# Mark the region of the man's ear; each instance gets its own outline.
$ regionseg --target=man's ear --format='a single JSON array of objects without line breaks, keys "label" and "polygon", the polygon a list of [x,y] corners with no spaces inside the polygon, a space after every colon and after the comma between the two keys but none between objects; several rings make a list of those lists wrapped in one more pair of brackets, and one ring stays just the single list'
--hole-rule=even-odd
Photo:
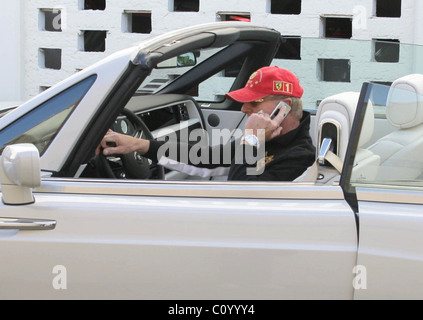
[{"label": "man's ear", "polygon": [[288,105],[292,107],[292,102],[293,104],[292,98],[286,98],[282,100],[288,104]]}]

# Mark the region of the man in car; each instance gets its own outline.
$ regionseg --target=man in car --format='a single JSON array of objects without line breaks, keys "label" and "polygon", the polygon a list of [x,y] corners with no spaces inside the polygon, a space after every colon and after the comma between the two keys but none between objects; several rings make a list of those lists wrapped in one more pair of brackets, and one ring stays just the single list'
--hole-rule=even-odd
[{"label": "man in car", "polygon": [[[310,114],[303,111],[302,95],[304,91],[297,77],[290,71],[277,67],[264,67],[253,73],[244,88],[228,93],[227,98],[243,103],[241,111],[248,115],[241,140],[231,141],[229,146],[231,162],[225,163],[222,156],[229,145],[199,150],[210,155],[210,159],[217,159],[212,155],[217,153],[220,163],[210,160],[203,163],[195,163],[195,167],[207,170],[213,175],[212,171],[222,166],[229,167],[228,180],[237,181],[292,181],[301,176],[308,167],[312,165],[315,160],[315,148],[309,133],[310,127]],[[166,142],[162,141],[139,139],[109,131],[102,140],[101,145],[104,155],[125,154],[136,151],[140,154],[160,164],[163,160],[163,153],[161,149]],[[194,175],[197,174],[189,157],[184,157],[187,171]],[[182,156],[180,152],[170,160],[177,162],[181,160]],[[274,115],[277,106],[282,106],[278,114]],[[189,144],[185,150],[189,151],[193,147]]]}]

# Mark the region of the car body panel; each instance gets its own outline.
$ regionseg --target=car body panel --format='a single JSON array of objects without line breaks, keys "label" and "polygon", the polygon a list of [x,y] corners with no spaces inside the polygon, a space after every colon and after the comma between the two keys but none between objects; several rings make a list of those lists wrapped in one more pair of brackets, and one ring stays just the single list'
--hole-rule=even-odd
[{"label": "car body panel", "polygon": [[379,299],[414,299],[423,295],[423,254],[421,246],[423,242],[423,235],[421,231],[423,227],[423,196],[421,191],[407,191],[360,188],[357,192],[360,209],[360,242],[358,258],[358,264],[366,266],[368,281],[366,290],[356,290],[355,299],[371,299],[375,297]]},{"label": "car body panel", "polygon": [[[308,194],[311,200],[294,199],[292,187],[275,186],[272,192],[259,191],[261,186],[216,184],[208,196],[201,193],[201,184],[184,184],[185,195],[181,195],[181,183],[156,184],[148,183],[59,181],[47,180],[35,195],[37,203],[23,207],[1,206],[2,215],[32,218],[41,217],[58,221],[57,227],[51,231],[16,232],[10,235],[2,234],[0,249],[2,260],[8,262],[2,273],[1,281],[9,290],[0,290],[1,299],[22,297],[47,299],[68,298],[211,299],[275,299],[306,298],[351,299],[353,294],[352,281],[352,269],[356,262],[357,236],[353,212],[341,197],[339,188],[324,191],[320,200],[315,187],[299,186],[295,194]],[[52,284],[54,277],[52,270],[57,265],[67,266],[68,290],[55,290]],[[31,264],[31,273],[24,272],[25,266]],[[20,279],[13,277],[19,270]],[[105,197],[105,191],[111,193]]]}]

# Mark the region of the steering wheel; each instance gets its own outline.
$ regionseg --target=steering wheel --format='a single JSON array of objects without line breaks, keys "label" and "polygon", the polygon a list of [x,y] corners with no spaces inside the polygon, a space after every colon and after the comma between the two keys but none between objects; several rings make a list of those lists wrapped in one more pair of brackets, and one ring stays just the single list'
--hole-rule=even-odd
[{"label": "steering wheel", "polygon": [[[122,161],[122,165],[123,177],[131,179],[149,179],[152,175],[153,171],[157,170],[157,178],[164,180],[165,177],[164,168],[159,165],[154,163],[142,156],[136,151],[123,155],[114,155],[115,157],[119,157]],[[138,138],[145,137],[146,139],[153,140],[154,138],[150,131],[141,118],[131,111],[127,109],[124,109],[120,112],[133,124],[136,129],[134,137]],[[104,174],[109,178],[118,178],[114,172],[106,156],[100,153],[99,158],[100,165]]]}]

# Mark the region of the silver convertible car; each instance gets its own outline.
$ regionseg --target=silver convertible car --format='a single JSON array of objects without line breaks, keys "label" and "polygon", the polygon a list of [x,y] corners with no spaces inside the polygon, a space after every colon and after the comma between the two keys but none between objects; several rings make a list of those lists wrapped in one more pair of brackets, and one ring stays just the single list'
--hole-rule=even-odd
[{"label": "silver convertible car", "polygon": [[[0,117],[0,179],[1,183],[0,224],[0,299],[287,299],[423,299],[423,86],[423,65],[419,61],[423,55],[418,47],[398,45],[399,63],[373,61],[374,44],[344,39],[301,39],[301,59],[291,59],[279,54],[286,51],[288,40],[275,30],[244,22],[221,22],[187,28],[147,40],[139,45],[119,52],[75,74]],[[239,103],[226,99],[225,93],[243,87],[252,73],[261,67],[272,64],[284,66],[297,74],[305,88],[304,108],[312,113],[311,134],[317,150],[315,163],[293,182],[229,182],[224,172],[184,172],[174,163],[156,163],[137,154],[105,156],[96,155],[96,149],[108,129],[125,134],[153,139],[173,139],[189,142],[193,137],[213,144],[236,139],[246,120]],[[348,63],[336,59],[341,51],[353,55]],[[211,138],[213,131],[231,132],[217,140]]]}]

